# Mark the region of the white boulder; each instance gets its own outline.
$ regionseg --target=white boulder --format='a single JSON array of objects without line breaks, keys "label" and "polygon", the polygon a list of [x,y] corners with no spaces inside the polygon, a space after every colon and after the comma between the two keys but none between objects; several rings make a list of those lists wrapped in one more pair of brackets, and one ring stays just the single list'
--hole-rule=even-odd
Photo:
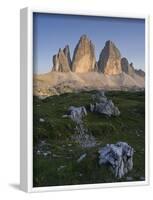
[{"label": "white boulder", "polygon": [[85,107],[83,106],[80,107],[70,106],[66,115],[63,115],[63,117],[69,117],[74,121],[77,123],[80,123],[81,122],[83,117],[87,115],[87,112]]},{"label": "white boulder", "polygon": [[132,170],[133,166],[133,159],[134,149],[129,145],[125,142],[119,142],[115,144],[108,144],[104,147],[99,150],[99,164],[101,165],[105,164],[110,166],[116,178],[122,178],[128,171]]}]

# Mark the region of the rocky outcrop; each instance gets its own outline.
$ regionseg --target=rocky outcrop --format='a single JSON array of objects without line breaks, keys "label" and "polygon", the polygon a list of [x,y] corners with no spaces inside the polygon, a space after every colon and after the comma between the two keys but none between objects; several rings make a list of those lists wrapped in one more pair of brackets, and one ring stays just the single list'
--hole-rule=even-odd
[{"label": "rocky outcrop", "polygon": [[128,59],[124,57],[121,59],[121,63],[122,71],[131,76],[133,76],[135,72],[133,65],[133,63],[129,64],[128,60],[126,60]]},{"label": "rocky outcrop", "polygon": [[64,53],[67,58],[69,65],[70,69],[72,65],[72,63],[70,53],[69,45],[66,45],[64,49],[63,50]]},{"label": "rocky outcrop", "polygon": [[101,165],[105,165],[110,166],[112,171],[117,178],[121,178],[131,170],[132,170],[133,166],[133,157],[134,151],[132,147],[125,142],[119,142],[115,144],[108,144],[104,147],[99,150],[99,164]]},{"label": "rocky outcrop", "polygon": [[105,44],[105,45],[100,54],[98,62],[96,61],[95,54],[95,49],[93,43],[88,38],[86,35],[82,35],[74,51],[73,57],[72,61],[71,59],[69,46],[67,44],[64,49],[59,49],[59,50],[58,54],[54,55],[53,58],[53,64],[52,71],[57,72],[74,72],[78,73],[97,72],[103,73],[106,75],[119,75],[123,72],[133,77],[136,74],[142,77],[146,76],[145,75],[144,71],[140,70],[135,70],[133,66],[133,63],[129,64],[128,60],[124,56],[121,60],[121,55],[119,50],[112,41],[108,40]]},{"label": "rocky outcrop", "polygon": [[63,115],[63,117],[69,117],[75,122],[78,124],[82,121],[82,118],[87,115],[87,112],[85,107],[84,106],[80,107],[70,106],[66,115]]},{"label": "rocky outcrop", "polygon": [[143,70],[139,69],[140,70],[135,69],[135,73],[138,75],[142,77],[145,77],[145,72]]},{"label": "rocky outcrop", "polygon": [[91,112],[95,112],[106,115],[110,117],[111,116],[118,116],[120,115],[120,111],[119,111],[118,107],[116,107],[112,101],[113,100],[108,100],[104,93],[105,92],[101,92],[99,93],[94,97],[96,101],[96,103],[92,104],[90,104],[90,110]]},{"label": "rocky outcrop", "polygon": [[91,41],[91,39],[90,41],[86,35],[82,35],[74,51],[74,53],[72,63],[72,70],[73,72],[82,73],[87,72],[94,71],[96,62],[94,46]]},{"label": "rocky outcrop", "polygon": [[60,48],[58,54],[53,56],[53,66],[52,71],[61,72],[68,72],[72,70],[70,70],[71,66],[71,62],[70,55],[69,46],[66,46],[63,50],[61,49]]},{"label": "rocky outcrop", "polygon": [[109,41],[106,42],[105,45],[100,54],[98,64],[98,71],[103,73],[107,75],[116,75],[122,73],[121,62],[121,56],[120,52],[113,42],[109,40]]}]

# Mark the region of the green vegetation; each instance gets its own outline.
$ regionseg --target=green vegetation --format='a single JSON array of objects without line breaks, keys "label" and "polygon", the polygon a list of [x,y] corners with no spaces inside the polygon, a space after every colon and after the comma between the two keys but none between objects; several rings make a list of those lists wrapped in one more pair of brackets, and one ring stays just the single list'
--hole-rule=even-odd
[{"label": "green vegetation", "polygon": [[[69,118],[62,118],[69,106],[84,106],[89,110],[89,105],[92,101],[92,94],[96,93],[96,91],[86,92],[63,94],[59,96],[54,96],[41,100],[34,96],[34,110],[33,114],[34,116],[33,137],[34,149],[33,172],[33,181],[34,187],[60,185],[80,184],[99,183],[103,183],[123,181],[127,181],[126,177],[132,177],[134,181],[139,181],[141,177],[145,177],[145,96],[144,92],[134,92],[110,91],[105,93],[108,98],[113,100],[114,104],[118,107],[121,113],[120,117],[109,117],[94,113],[88,112],[88,115],[83,119],[86,126],[95,137],[97,142],[97,146],[85,149],[79,146],[80,145],[71,140],[71,137],[74,133],[75,124]],[[135,152],[134,157],[134,167],[132,171],[127,174],[124,178],[118,179],[113,176],[108,167],[98,165],[98,149],[108,143],[115,143],[119,141],[124,141],[134,148]],[[41,141],[45,141],[45,145],[42,146],[42,152],[50,152],[48,155],[36,153]],[[77,159],[86,152],[87,156],[79,163],[77,163]],[[42,123],[40,120],[41,118],[45,120]]]}]

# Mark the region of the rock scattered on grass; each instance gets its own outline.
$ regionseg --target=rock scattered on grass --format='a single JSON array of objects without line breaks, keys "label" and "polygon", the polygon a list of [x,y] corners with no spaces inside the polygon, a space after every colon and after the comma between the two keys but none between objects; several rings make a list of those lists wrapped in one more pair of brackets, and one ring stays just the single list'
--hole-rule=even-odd
[{"label": "rock scattered on grass", "polygon": [[99,151],[99,164],[102,165],[107,165],[111,167],[112,171],[117,178],[121,178],[131,170],[132,170],[133,166],[133,159],[134,149],[129,145],[125,142],[119,142],[115,144],[108,144],[104,147],[102,147]]},{"label": "rock scattered on grass", "polygon": [[87,112],[85,107],[83,106],[79,107],[71,106],[68,108],[67,114],[62,116],[64,117],[68,117],[72,119],[72,120],[78,124],[82,121],[83,117],[87,115]]},{"label": "rock scattered on grass", "polygon": [[46,121],[42,118],[40,118],[39,120],[40,122],[44,122]]},{"label": "rock scattered on grass", "polygon": [[118,107],[116,107],[112,101],[113,100],[108,100],[104,93],[105,92],[100,92],[96,94],[93,98],[96,102],[94,104],[90,104],[90,111],[92,112],[96,112],[102,114],[104,114],[110,117],[111,116],[118,116],[120,115],[120,111],[119,111]]},{"label": "rock scattered on grass", "polygon": [[77,163],[79,163],[88,155],[85,153],[83,155],[82,154],[78,160],[77,158]]},{"label": "rock scattered on grass", "polygon": [[70,106],[68,110],[66,115],[63,115],[63,117],[68,117],[75,122],[76,126],[75,130],[75,134],[72,137],[73,140],[75,140],[75,142],[79,143],[81,146],[86,148],[87,147],[91,147],[95,146],[96,142],[95,139],[85,126],[83,122],[83,116],[84,118],[87,114],[86,108],[83,106],[80,107]]}]

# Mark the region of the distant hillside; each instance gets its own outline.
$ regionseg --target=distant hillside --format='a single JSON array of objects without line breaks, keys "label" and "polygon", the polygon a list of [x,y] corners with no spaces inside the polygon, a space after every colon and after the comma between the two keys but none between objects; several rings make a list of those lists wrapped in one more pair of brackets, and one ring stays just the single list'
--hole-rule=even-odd
[{"label": "distant hillside", "polygon": [[144,89],[145,84],[144,77],[142,77],[136,74],[132,77],[125,73],[124,72],[118,75],[106,75],[102,73],[95,72],[79,73],[75,73],[71,72],[67,73],[54,72],[50,72],[50,73],[39,75],[35,75],[34,78],[34,95],[39,96],[48,96],[57,95],[63,93],[80,91],[99,90],[101,89],[106,90],[139,90]]}]

